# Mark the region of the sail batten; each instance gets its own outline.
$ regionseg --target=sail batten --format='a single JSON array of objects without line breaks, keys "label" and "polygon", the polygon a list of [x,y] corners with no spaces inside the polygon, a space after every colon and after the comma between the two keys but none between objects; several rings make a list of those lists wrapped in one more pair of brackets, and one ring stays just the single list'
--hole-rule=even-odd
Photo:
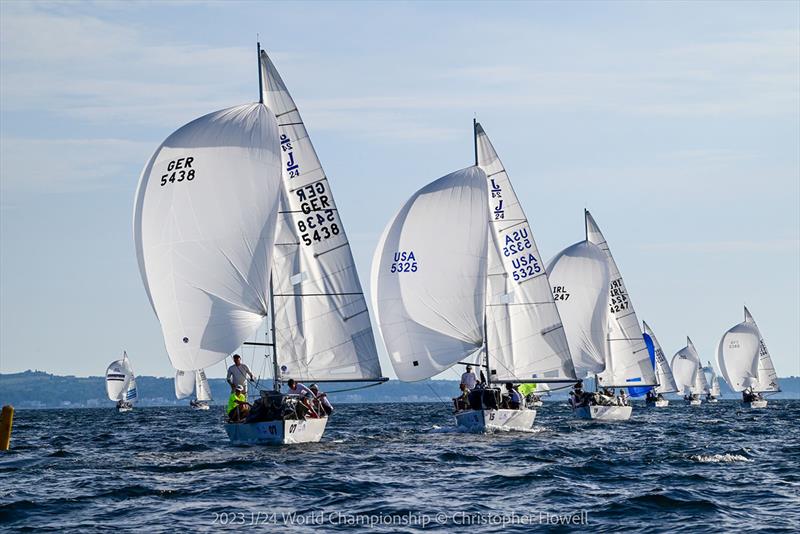
[{"label": "sail batten", "polygon": [[296,105],[270,58],[262,50],[260,60],[264,101],[281,120],[277,123],[280,145],[282,193],[280,201],[276,242],[285,246],[276,249],[273,265],[275,352],[282,377],[304,380],[345,380],[379,379],[382,375],[367,305],[343,224],[332,194],[330,181],[323,169]]},{"label": "sail batten", "polygon": [[[487,345],[489,349],[488,358],[492,380],[519,382],[543,378],[554,380],[574,381],[576,377],[561,319],[551,291],[546,269],[538,250],[530,225],[505,169],[491,142],[480,124],[475,123],[478,165],[487,176],[487,207],[490,222],[489,257],[486,304]],[[510,221],[515,221],[513,225],[505,225]]]}]

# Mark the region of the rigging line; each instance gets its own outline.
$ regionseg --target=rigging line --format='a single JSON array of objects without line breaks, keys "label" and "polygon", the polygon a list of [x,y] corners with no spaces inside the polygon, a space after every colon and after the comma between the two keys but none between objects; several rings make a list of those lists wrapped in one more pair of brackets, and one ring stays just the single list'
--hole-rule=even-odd
[{"label": "rigging line", "polygon": [[450,404],[443,400],[441,396],[437,393],[430,383],[426,383],[429,388],[440,401],[445,404],[449,406],[450,406]]},{"label": "rigging line", "polygon": [[338,393],[342,392],[355,391],[369,388],[377,386],[384,383],[384,381],[377,381],[373,383],[361,386],[330,391],[324,393]]},{"label": "rigging line", "polygon": [[292,109],[275,115],[276,118],[280,117],[287,114],[298,111],[296,107]]},{"label": "rigging line", "polygon": [[319,297],[324,296],[344,296],[359,295],[363,295],[363,292],[347,292],[345,293],[317,293],[295,294],[273,294],[274,297],[294,297],[315,296]]}]

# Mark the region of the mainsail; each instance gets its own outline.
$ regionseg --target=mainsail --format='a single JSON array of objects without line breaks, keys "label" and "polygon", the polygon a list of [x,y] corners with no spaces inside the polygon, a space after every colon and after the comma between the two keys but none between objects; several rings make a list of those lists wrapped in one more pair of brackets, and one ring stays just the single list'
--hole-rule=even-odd
[{"label": "mainsail", "polygon": [[607,339],[606,328],[609,318],[608,293],[609,279],[609,269],[604,252],[597,246],[587,241],[581,241],[559,252],[548,264],[547,268],[554,298],[564,325],[569,348],[577,376],[581,377],[602,372],[606,367]]},{"label": "mainsail", "polygon": [[177,130],[160,145],[143,170],[136,195],[133,230],[140,271],[147,294],[161,325],[168,354],[174,369],[195,370],[220,362],[256,332],[268,312],[270,271],[281,186],[278,128],[273,112],[264,104],[256,103],[229,108],[200,117]]},{"label": "mainsail", "polygon": [[752,316],[745,306],[744,310],[745,320],[729,329],[722,337],[718,346],[717,355],[717,362],[723,376],[730,387],[735,391],[739,392],[749,387],[758,392],[780,391],[776,372],[763,338]]},{"label": "mainsail", "polygon": [[646,343],[652,343],[655,355],[655,371],[658,384],[655,388],[655,393],[662,394],[677,392],[678,388],[670,366],[654,333],[647,323],[643,321],[643,335]]},{"label": "mainsail", "polygon": [[273,282],[275,350],[281,375],[286,378],[321,381],[381,379],[381,370],[367,306],[347,236],[328,181],[295,103],[270,58],[262,50],[260,58],[264,102],[276,115],[280,145],[282,189],[273,264]]},{"label": "mainsail", "polygon": [[506,171],[487,135],[479,123],[475,123],[475,130],[478,166],[485,172],[487,180],[490,229],[486,316],[486,343],[489,348],[489,363],[491,380],[519,382],[537,378],[549,381],[568,381],[576,378],[563,325],[554,301],[544,264],[538,251],[530,225],[515,193]]},{"label": "mainsail", "polygon": [[657,383],[653,367],[645,344],[640,325],[622,277],[605,238],[588,210],[585,212],[586,240],[601,248],[606,254],[610,272],[609,297],[609,310],[610,316],[608,340],[609,353],[605,371],[599,377],[600,384],[604,386],[636,386],[653,385]]},{"label": "mainsail", "polygon": [[195,385],[196,399],[199,401],[213,401],[208,381],[205,373],[203,369],[201,369],[195,372]]},{"label": "mainsail", "polygon": [[479,167],[472,166],[452,173],[433,182],[416,192],[390,221],[379,241],[372,264],[372,287],[373,309],[388,353],[398,377],[406,382],[428,378],[475,354],[483,345],[488,232],[487,209],[487,176]]},{"label": "mainsail", "polygon": [[[687,336],[687,345],[676,353],[673,358],[671,366],[676,383],[678,391],[682,393],[699,393],[703,391],[695,391],[698,387],[698,374],[702,374],[701,369],[701,365],[699,356],[691,341]],[[700,385],[702,389],[702,383]]]},{"label": "mainsail", "polygon": [[712,366],[710,360],[707,365],[703,370],[706,376],[706,380],[710,385],[709,394],[715,397],[720,397],[720,387],[718,378]]}]

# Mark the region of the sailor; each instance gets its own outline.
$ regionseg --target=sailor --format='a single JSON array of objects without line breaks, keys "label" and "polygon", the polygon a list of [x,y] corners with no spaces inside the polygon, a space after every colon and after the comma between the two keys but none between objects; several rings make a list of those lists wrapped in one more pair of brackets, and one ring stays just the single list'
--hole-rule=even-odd
[{"label": "sailor", "polygon": [[654,402],[657,398],[655,393],[653,389],[651,389],[647,391],[646,397],[646,401],[649,402]]},{"label": "sailor", "polygon": [[521,408],[522,396],[519,391],[516,390],[511,382],[507,382],[505,386],[507,390],[508,394],[508,407],[513,410],[517,410]]},{"label": "sailor", "polygon": [[458,397],[453,398],[454,406],[456,412],[469,409],[470,405],[469,400],[469,396],[470,390],[463,382],[459,386],[461,393]]},{"label": "sailor", "polygon": [[248,415],[250,406],[247,401],[244,388],[242,385],[236,385],[228,400],[227,411],[230,421],[235,422],[243,421]]},{"label": "sailor", "polygon": [[240,384],[243,388],[244,395],[247,396],[247,391],[248,379],[255,382],[255,378],[246,364],[241,363],[241,356],[234,353],[233,358],[234,364],[229,367],[227,371],[227,381],[229,384],[233,393]]},{"label": "sailor", "polygon": [[466,370],[461,377],[461,385],[464,385],[469,391],[475,389],[478,380],[472,369],[472,365],[467,365]]},{"label": "sailor", "polygon": [[319,416],[312,403],[315,398],[315,396],[311,389],[303,384],[298,382],[293,379],[289,379],[287,383],[289,394],[299,396],[299,401],[310,413],[312,417],[317,418]]},{"label": "sailor", "polygon": [[315,407],[322,409],[317,409],[317,412],[323,411],[326,415],[330,416],[333,411],[333,407],[328,398],[326,393],[320,392],[318,387],[316,384],[312,384],[309,389],[314,396]]},{"label": "sailor", "polygon": [[622,406],[627,406],[628,402],[627,404],[628,399],[626,391],[622,388],[620,388],[620,393],[619,398],[621,407]]}]

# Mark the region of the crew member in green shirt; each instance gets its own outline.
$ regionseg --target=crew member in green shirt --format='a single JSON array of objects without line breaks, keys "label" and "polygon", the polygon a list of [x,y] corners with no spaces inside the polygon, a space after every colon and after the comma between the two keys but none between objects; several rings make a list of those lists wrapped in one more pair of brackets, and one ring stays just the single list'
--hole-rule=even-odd
[{"label": "crew member in green shirt", "polygon": [[249,413],[250,406],[244,392],[244,386],[238,384],[229,396],[227,408],[229,420],[233,422],[240,422],[244,420]]}]

